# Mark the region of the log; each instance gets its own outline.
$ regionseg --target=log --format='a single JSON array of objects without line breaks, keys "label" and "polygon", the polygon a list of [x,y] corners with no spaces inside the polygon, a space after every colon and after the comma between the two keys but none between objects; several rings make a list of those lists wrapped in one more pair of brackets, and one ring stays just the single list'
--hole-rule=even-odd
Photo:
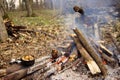
[{"label": "log", "polygon": [[76,28],[72,30],[76,33],[76,34],[79,39],[79,40],[87,51],[96,62],[98,65],[103,75],[106,76],[107,74],[107,69],[102,62],[101,58],[98,56],[96,52],[86,39],[82,33],[81,31],[80,31]]},{"label": "log", "polygon": [[91,56],[88,54],[88,52],[84,49],[79,41],[79,39],[74,36],[72,36],[73,39],[76,44],[78,50],[83,57],[87,63],[88,67],[93,75],[96,74],[100,73],[101,72],[98,66]]},{"label": "log", "polygon": [[6,75],[10,74],[11,73],[15,72],[21,69],[22,69],[26,68],[20,64],[13,64],[13,65],[7,68],[6,71]]},{"label": "log", "polygon": [[[6,69],[6,75],[7,75],[14,72],[25,68],[23,65],[19,64],[12,64],[11,66]],[[44,56],[35,60],[35,64],[34,65],[40,64],[41,63],[46,60],[50,59],[50,56]]]},{"label": "log", "polygon": [[43,72],[47,69],[49,68],[45,66],[47,65],[46,64],[49,60],[48,61],[44,61],[43,63],[31,66],[32,67],[27,67],[16,71],[7,75],[3,77],[3,80],[18,80],[26,76],[36,72],[36,71],[40,71]]},{"label": "log", "polygon": [[4,79],[5,80],[18,80],[22,78],[27,75],[27,69],[21,69],[23,70],[19,70],[15,72],[5,76]]}]

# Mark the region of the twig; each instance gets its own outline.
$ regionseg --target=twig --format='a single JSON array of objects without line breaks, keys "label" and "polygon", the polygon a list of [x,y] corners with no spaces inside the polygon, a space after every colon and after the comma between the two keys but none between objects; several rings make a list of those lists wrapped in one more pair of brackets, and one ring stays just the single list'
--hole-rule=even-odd
[{"label": "twig", "polygon": [[68,69],[69,69],[74,66],[78,64],[79,62],[80,64],[80,59],[77,59],[77,60],[70,64],[69,66],[65,67],[66,68],[58,72],[58,74],[62,73],[63,72]]},{"label": "twig", "polygon": [[120,49],[119,49],[118,45],[117,45],[115,40],[111,34],[112,33],[107,32],[107,33],[110,37],[116,48],[119,53],[120,53]]}]

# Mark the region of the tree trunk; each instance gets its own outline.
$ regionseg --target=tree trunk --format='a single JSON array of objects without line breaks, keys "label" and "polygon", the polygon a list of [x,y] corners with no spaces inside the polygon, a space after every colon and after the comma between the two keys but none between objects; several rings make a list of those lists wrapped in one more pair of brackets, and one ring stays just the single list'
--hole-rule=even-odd
[{"label": "tree trunk", "polygon": [[15,9],[15,0],[11,0],[9,3],[9,5],[10,11],[14,11]]},{"label": "tree trunk", "polygon": [[3,0],[3,4],[6,10],[7,12],[8,10],[8,4],[6,0]]},{"label": "tree trunk", "polygon": [[36,0],[36,5],[39,6],[39,2],[40,1]]},{"label": "tree trunk", "polygon": [[22,5],[22,0],[19,0],[19,10],[23,10]]},{"label": "tree trunk", "polygon": [[32,1],[30,0],[24,0],[25,2],[27,12],[27,16],[30,17],[33,15],[32,4],[31,5]]},{"label": "tree trunk", "polygon": [[7,13],[8,8],[5,6],[8,6],[7,2],[5,1],[7,0],[0,0],[0,9],[1,15],[3,18],[4,19],[9,18],[8,14]]},{"label": "tree trunk", "polygon": [[5,42],[7,40],[8,36],[5,26],[3,22],[2,16],[0,11],[0,40],[1,42]]},{"label": "tree trunk", "polygon": [[3,0],[0,0],[0,11],[2,14],[0,15],[4,16],[6,14],[6,10],[4,5]]}]

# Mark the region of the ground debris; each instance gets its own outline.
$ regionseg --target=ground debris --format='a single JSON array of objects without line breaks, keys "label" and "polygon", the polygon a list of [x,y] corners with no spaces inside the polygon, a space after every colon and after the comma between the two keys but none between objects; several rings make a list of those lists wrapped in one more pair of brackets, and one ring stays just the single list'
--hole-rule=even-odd
[{"label": "ground debris", "polygon": [[[49,55],[52,49],[55,49],[58,42],[62,42],[65,38],[62,38],[62,35],[64,36],[66,35],[63,35],[64,33],[64,31],[62,31],[64,26],[56,25],[52,24],[54,25],[48,26],[42,26],[40,27],[43,32],[44,30],[46,34],[50,34],[51,35],[56,36],[56,38],[53,38],[49,36],[44,34],[45,33],[39,32],[36,33],[32,32],[26,32],[28,31],[24,32],[18,31],[19,35],[19,38],[15,39],[14,37],[9,36],[8,40],[9,41],[5,43],[1,43],[0,46],[0,51],[1,53],[0,56],[1,54],[0,59],[0,65],[1,69],[3,67],[8,67],[9,65],[9,63],[12,58],[16,59],[22,57],[24,55],[29,54],[27,55],[31,54],[35,56],[36,58],[40,58],[38,57],[45,55]],[[51,31],[46,31],[49,30]],[[49,46],[52,45],[54,46]]]}]

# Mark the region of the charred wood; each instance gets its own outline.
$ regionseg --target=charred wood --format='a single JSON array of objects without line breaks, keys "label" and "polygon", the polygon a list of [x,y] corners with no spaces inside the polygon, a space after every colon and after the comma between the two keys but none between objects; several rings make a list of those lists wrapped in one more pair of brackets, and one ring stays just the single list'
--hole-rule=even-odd
[{"label": "charred wood", "polygon": [[[13,71],[15,72],[11,72],[10,69],[8,72],[7,70],[7,75],[3,77],[3,80],[18,80],[24,77],[34,73],[38,71],[42,73],[50,68],[45,65],[47,64],[49,60],[44,60],[42,63],[36,64],[30,67],[22,67],[22,66],[17,69],[12,70],[14,69],[11,70]],[[21,70],[21,68],[22,68],[22,69]]]},{"label": "charred wood", "polygon": [[66,67],[66,64],[65,66],[64,64],[65,68],[64,69],[58,72],[58,74],[59,74],[72,67],[75,66],[80,63],[80,59],[78,59],[76,60],[70,64],[70,65]]},{"label": "charred wood", "polygon": [[80,14],[84,15],[84,10],[81,8],[77,6],[74,6],[73,9],[75,12],[79,12]]},{"label": "charred wood", "polygon": [[5,21],[4,24],[5,24],[8,35],[15,37],[17,37],[13,35],[16,34],[17,34],[18,31],[22,29],[26,29],[26,26],[14,26],[11,21]]},{"label": "charred wood", "polygon": [[[14,72],[25,68],[25,67],[20,64],[12,64],[11,66],[6,69],[6,75],[7,75]],[[43,62],[44,61],[49,59],[51,57],[49,56],[44,56],[44,57],[36,59],[35,61],[35,65],[36,65]]]}]

